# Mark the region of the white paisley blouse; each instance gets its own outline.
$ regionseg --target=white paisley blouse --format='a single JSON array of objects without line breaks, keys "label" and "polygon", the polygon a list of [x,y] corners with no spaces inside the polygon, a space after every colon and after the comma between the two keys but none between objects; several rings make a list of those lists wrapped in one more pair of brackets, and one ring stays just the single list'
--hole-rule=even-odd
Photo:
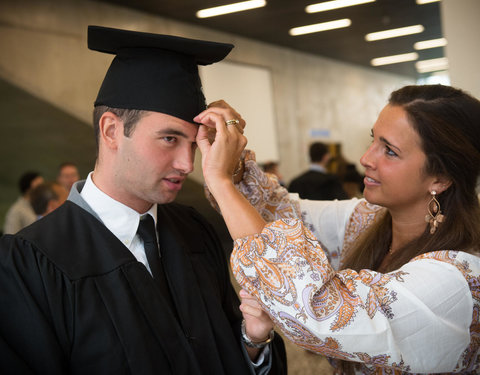
[{"label": "white paisley blouse", "polygon": [[[342,255],[355,240],[360,232],[371,224],[381,209],[362,200],[332,201],[312,201],[299,199],[298,194],[290,194],[280,186],[273,175],[264,174],[257,166],[252,152],[247,150],[245,178],[237,187],[257,209],[268,223],[261,233],[236,240],[231,258],[232,269],[236,279],[248,292],[257,297],[277,325],[287,337],[301,347],[328,356],[335,368],[335,358],[359,363],[356,372],[360,374],[452,373],[479,374],[480,352],[480,258],[464,252],[449,250],[432,251],[415,258],[396,271],[384,274],[369,270],[339,270]],[[210,200],[214,206],[216,202],[207,191]]]}]

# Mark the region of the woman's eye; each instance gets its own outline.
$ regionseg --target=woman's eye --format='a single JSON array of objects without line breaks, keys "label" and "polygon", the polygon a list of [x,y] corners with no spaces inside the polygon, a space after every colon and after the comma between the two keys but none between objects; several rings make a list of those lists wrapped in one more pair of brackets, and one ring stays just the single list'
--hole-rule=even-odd
[{"label": "woman's eye", "polygon": [[390,156],[394,156],[396,157],[397,155],[390,147],[386,146],[386,154]]}]

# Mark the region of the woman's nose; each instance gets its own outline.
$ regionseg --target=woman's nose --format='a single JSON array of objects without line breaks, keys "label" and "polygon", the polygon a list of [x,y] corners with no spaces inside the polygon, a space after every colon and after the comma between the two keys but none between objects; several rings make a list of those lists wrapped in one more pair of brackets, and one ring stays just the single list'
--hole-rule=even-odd
[{"label": "woman's nose", "polygon": [[361,165],[365,168],[372,168],[373,166],[373,147],[374,145],[372,143],[360,159],[360,161]]}]

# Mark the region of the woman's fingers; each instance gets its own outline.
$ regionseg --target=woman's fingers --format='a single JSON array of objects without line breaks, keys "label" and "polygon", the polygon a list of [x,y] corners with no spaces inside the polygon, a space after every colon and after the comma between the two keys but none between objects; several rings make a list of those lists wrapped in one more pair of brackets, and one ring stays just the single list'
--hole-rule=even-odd
[{"label": "woman's fingers", "polygon": [[[209,104],[206,110],[199,114],[201,117],[206,113],[213,112],[223,117],[224,121],[227,122],[233,120],[239,121],[237,127],[240,132],[246,127],[246,123],[240,114],[227,103],[223,100],[219,100]],[[198,122],[197,120],[197,116],[194,120]]]}]

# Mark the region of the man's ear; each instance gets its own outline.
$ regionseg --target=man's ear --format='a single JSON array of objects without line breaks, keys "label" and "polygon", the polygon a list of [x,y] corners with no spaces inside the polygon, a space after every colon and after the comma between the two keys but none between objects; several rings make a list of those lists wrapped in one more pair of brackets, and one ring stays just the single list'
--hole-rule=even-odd
[{"label": "man's ear", "polygon": [[101,117],[99,121],[99,135],[100,143],[104,144],[107,148],[112,149],[116,149],[118,146],[118,142],[121,136],[123,136],[123,123],[120,118],[111,112],[107,111]]}]

